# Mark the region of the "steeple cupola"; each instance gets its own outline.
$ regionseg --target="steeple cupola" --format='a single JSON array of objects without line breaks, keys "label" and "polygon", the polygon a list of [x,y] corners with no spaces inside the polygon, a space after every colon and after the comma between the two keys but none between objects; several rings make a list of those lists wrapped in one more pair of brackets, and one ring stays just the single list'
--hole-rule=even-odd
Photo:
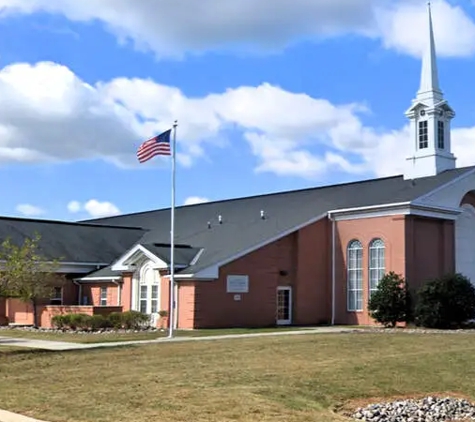
[{"label": "steeple cupola", "polygon": [[455,115],[453,110],[445,99],[439,85],[436,51],[430,3],[428,3],[428,40],[425,53],[423,57],[420,87],[416,97],[413,101],[411,106],[405,113],[410,120],[411,132],[411,143],[410,156],[406,160],[406,166],[404,174],[405,179],[433,176],[447,170],[455,168],[456,159],[451,151],[451,133],[450,124]]}]

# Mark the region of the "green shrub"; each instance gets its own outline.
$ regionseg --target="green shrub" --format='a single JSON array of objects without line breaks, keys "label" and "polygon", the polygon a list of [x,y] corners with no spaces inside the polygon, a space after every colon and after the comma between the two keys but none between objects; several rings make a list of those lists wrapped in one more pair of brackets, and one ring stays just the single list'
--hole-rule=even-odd
[{"label": "green shrub", "polygon": [[70,328],[71,319],[71,315],[73,314],[63,314],[61,319],[63,324],[63,327],[66,328]]},{"label": "green shrub", "polygon": [[58,329],[64,329],[67,325],[66,323],[65,325],[66,315],[55,315],[51,318],[51,322],[52,326]]},{"label": "green shrub", "polygon": [[81,313],[71,313],[73,314],[69,314],[69,327],[73,330],[83,330],[90,329],[91,325],[91,316],[87,314]]},{"label": "green shrub", "polygon": [[405,281],[402,277],[392,272],[384,276],[380,281],[377,288],[370,297],[368,305],[369,312],[371,317],[386,327],[395,327],[398,322],[407,322],[409,318],[410,298]]},{"label": "green shrub", "polygon": [[94,331],[100,330],[102,329],[109,328],[111,325],[107,318],[102,315],[99,314],[91,316],[89,323],[90,323],[90,329]]},{"label": "green shrub", "polygon": [[150,320],[148,315],[137,311],[126,311],[121,314],[121,319],[123,328],[128,329],[139,329],[145,326],[149,325]]},{"label": "green shrub", "polygon": [[109,314],[107,318],[109,323],[111,327],[115,329],[119,329],[122,328],[122,313],[120,312],[113,312]]},{"label": "green shrub", "polygon": [[448,274],[443,277],[428,281],[419,291],[415,311],[415,318],[416,324],[428,328],[453,328],[461,326],[466,321],[475,317],[475,288],[472,284],[469,279],[461,274]]}]

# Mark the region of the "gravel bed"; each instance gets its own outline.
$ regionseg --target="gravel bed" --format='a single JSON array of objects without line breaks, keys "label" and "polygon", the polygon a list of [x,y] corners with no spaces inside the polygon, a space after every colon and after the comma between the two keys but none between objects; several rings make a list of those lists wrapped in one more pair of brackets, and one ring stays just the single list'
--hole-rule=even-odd
[{"label": "gravel bed", "polygon": [[366,407],[357,409],[352,418],[357,420],[371,422],[433,422],[475,420],[475,406],[466,400],[447,397],[445,398],[427,397],[419,400],[401,400],[390,402],[373,404]]},{"label": "gravel bed", "polygon": [[94,331],[66,330],[62,330],[50,328],[35,328],[27,326],[17,327],[6,326],[2,326],[0,329],[0,336],[2,331],[21,331],[25,332],[46,333],[55,333],[75,335],[107,335],[129,333],[139,333],[156,332],[160,332],[165,331],[164,329],[154,328],[155,327],[146,328],[139,330],[127,330],[123,329],[115,330],[111,329]]},{"label": "gravel bed", "polygon": [[475,328],[451,329],[444,330],[440,329],[435,329],[413,328],[385,328],[375,327],[373,328],[355,329],[354,333],[355,332],[360,333],[372,333],[395,334],[393,333],[399,334],[403,333],[410,334],[475,334]]}]

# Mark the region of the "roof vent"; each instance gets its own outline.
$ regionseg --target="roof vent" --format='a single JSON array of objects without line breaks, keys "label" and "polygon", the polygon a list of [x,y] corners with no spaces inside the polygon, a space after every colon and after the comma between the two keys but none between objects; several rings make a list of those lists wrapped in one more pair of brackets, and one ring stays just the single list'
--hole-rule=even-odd
[{"label": "roof vent", "polygon": [[262,220],[266,219],[266,216],[264,210],[261,210],[260,212],[260,216]]},{"label": "roof vent", "polygon": [[219,215],[218,218],[219,224],[222,224],[222,215]]},{"label": "roof vent", "polygon": [[207,223],[208,229],[211,229],[211,223],[209,220]]}]

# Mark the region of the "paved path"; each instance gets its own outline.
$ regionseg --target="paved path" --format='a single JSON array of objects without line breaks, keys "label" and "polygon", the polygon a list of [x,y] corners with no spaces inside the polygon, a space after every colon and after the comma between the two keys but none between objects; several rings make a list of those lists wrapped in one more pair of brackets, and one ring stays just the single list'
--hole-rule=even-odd
[{"label": "paved path", "polygon": [[0,410],[0,422],[45,422],[36,419],[30,418],[25,416],[10,412],[2,410]]},{"label": "paved path", "polygon": [[358,329],[351,328],[337,327],[319,327],[315,328],[287,331],[263,332],[244,334],[236,334],[188,337],[160,338],[152,340],[141,340],[95,343],[78,343],[31,339],[23,338],[16,338],[4,336],[0,336],[0,346],[11,346],[57,351],[91,349],[132,345],[147,344],[178,342],[203,341],[233,339],[271,336],[317,334],[354,332]]}]

